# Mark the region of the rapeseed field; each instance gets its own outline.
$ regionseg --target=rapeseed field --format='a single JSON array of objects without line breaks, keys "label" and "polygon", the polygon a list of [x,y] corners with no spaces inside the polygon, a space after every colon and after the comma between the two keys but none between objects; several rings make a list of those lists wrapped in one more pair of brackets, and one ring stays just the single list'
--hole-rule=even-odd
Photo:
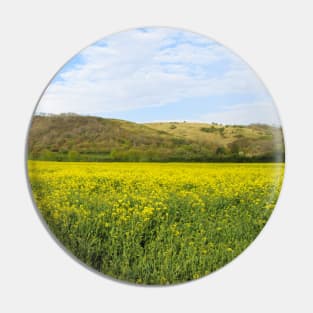
[{"label": "rapeseed field", "polygon": [[250,164],[220,163],[100,163],[28,161],[28,172],[34,201],[47,224],[59,241],[79,259],[91,267],[102,273],[121,280],[142,284],[173,284],[195,279],[219,269],[240,254],[257,236],[269,218],[276,203],[281,187],[285,164],[277,163]]}]

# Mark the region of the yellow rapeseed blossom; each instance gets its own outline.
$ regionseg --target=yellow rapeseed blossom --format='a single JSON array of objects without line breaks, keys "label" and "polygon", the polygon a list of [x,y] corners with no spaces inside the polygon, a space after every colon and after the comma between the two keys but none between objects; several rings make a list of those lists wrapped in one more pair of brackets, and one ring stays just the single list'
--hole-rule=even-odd
[{"label": "yellow rapeseed blossom", "polygon": [[195,279],[221,267],[244,250],[258,234],[268,219],[276,203],[283,177],[284,164],[268,164],[148,163],[110,163],[58,162],[28,161],[28,172],[35,203],[51,229],[62,243],[73,253],[84,262],[102,272],[118,278],[140,283],[155,284],[166,284]]}]

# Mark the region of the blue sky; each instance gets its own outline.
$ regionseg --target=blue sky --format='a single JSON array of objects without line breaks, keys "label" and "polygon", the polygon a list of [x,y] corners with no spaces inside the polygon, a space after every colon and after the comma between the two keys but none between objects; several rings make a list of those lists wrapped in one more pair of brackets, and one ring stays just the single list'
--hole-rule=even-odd
[{"label": "blue sky", "polygon": [[91,45],[72,58],[57,74],[46,90],[37,108],[37,113],[73,113],[123,119],[138,122],[175,121],[214,122],[226,124],[240,124],[259,123],[280,124],[276,109],[269,94],[255,74],[240,58],[218,43],[206,37],[190,32],[169,28],[155,27],[135,29],[118,33],[107,37]]}]

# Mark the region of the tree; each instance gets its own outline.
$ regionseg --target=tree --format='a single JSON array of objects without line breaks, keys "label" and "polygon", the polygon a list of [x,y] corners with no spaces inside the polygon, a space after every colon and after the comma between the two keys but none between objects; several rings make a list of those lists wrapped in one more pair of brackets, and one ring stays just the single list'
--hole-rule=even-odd
[{"label": "tree", "polygon": [[220,146],[216,149],[216,155],[221,155],[225,154],[226,151],[225,148],[226,147]]},{"label": "tree", "polygon": [[45,149],[41,152],[41,158],[44,160],[50,161],[54,159],[54,155],[53,152],[49,151],[51,150]]},{"label": "tree", "polygon": [[79,153],[77,151],[73,150],[72,150],[68,152],[68,160],[71,161],[78,161],[79,159]]}]

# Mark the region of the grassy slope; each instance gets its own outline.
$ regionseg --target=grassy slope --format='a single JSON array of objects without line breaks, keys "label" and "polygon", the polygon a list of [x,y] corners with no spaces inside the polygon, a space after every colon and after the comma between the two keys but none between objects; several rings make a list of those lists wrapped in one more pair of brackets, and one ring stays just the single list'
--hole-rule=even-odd
[{"label": "grassy slope", "polygon": [[200,123],[167,122],[165,123],[147,123],[146,125],[152,128],[160,131],[164,131],[170,134],[181,137],[187,140],[193,140],[205,145],[212,145],[215,147],[223,147],[235,150],[235,146],[237,145],[239,150],[250,156],[264,154],[274,150],[279,151],[283,151],[284,147],[282,134],[282,130],[276,127],[272,127],[268,125],[264,125],[254,124],[246,126],[238,125],[228,125]]},{"label": "grassy slope", "polygon": [[59,115],[57,116],[35,116],[30,129],[28,145],[29,149],[29,157],[33,159],[56,160],[66,160],[103,161],[107,160],[126,161],[199,161],[228,160],[232,161],[241,160],[273,160],[277,153],[283,160],[283,145],[281,129],[264,125],[236,126],[226,126],[201,123],[158,123],[138,124],[126,121],[87,116],[67,115]]},{"label": "grassy slope", "polygon": [[35,116],[33,120],[29,135],[29,143],[30,151],[37,152],[46,149],[56,152],[74,150],[81,152],[89,152],[94,153],[109,152],[115,148],[124,149],[139,146],[147,146],[151,145],[162,146],[171,146],[172,140],[175,136],[167,134],[140,124],[136,124],[131,122],[126,121],[85,116],[69,116],[50,116],[46,117],[40,116]]}]

